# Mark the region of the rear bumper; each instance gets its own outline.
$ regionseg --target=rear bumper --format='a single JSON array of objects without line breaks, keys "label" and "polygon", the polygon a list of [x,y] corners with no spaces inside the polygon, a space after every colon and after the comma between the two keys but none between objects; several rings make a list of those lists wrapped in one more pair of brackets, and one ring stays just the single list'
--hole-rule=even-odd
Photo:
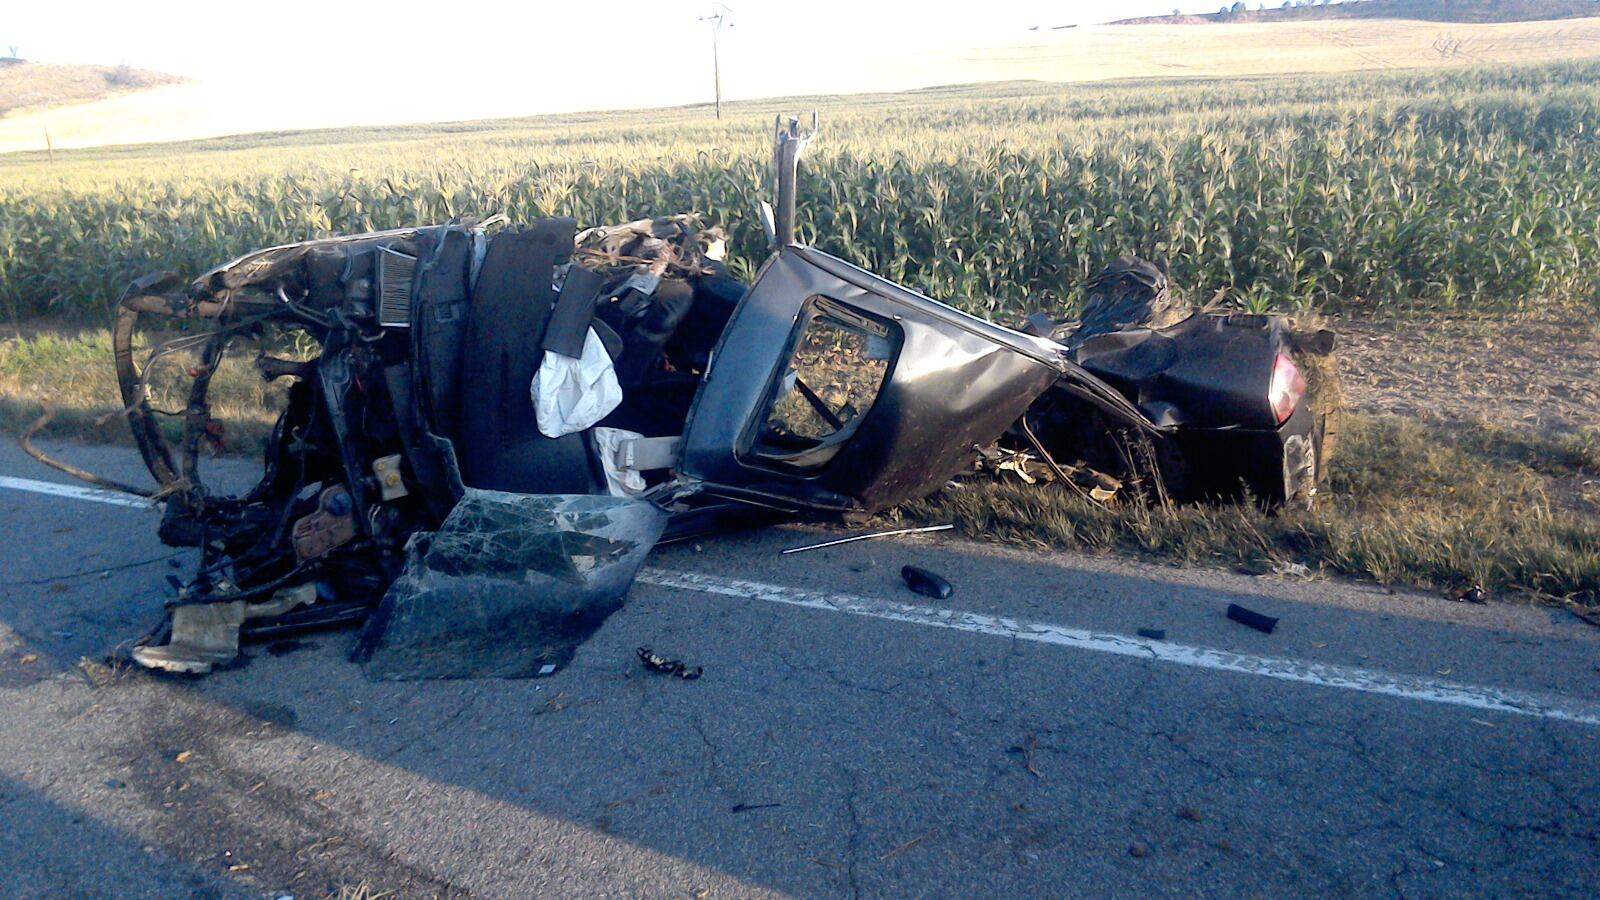
[{"label": "rear bumper", "polygon": [[1314,413],[1303,403],[1286,423],[1274,430],[1216,429],[1194,428],[1178,430],[1172,437],[1170,449],[1176,454],[1168,463],[1168,487],[1179,501],[1207,500],[1238,500],[1246,494],[1269,506],[1308,502],[1315,492],[1320,473],[1320,449]]}]

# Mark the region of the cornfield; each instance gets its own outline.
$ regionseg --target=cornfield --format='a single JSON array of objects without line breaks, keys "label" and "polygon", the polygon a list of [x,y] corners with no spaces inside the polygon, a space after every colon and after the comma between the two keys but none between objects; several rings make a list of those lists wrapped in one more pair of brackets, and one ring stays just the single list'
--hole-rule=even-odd
[{"label": "cornfield", "polygon": [[597,225],[691,210],[730,230],[734,271],[749,275],[766,252],[755,206],[768,192],[772,111],[820,107],[824,130],[802,170],[801,239],[968,310],[1002,320],[1040,309],[1068,316],[1078,299],[1075,285],[1122,252],[1169,261],[1174,282],[1200,301],[1216,296],[1249,311],[1359,311],[1393,307],[1490,308],[1600,296],[1600,62],[1450,72],[1069,86],[1010,84],[855,98],[809,98],[737,104],[720,124],[703,109],[576,115],[510,121],[274,135],[59,154],[54,162],[26,154],[0,158],[0,311],[14,322],[41,317],[90,321],[104,316],[124,283],[147,270],[167,268],[189,276],[253,248],[332,234],[503,213],[515,221],[556,214]]}]

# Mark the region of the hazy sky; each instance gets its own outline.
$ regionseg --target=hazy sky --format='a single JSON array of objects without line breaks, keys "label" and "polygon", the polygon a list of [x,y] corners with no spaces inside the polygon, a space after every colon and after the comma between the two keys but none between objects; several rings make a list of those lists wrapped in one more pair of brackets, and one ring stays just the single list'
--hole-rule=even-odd
[{"label": "hazy sky", "polygon": [[[0,51],[14,46],[22,57],[45,62],[124,64],[191,77],[190,84],[0,121],[0,150],[39,148],[50,132],[57,147],[179,139],[251,131],[490,118],[588,110],[655,107],[709,102],[712,98],[711,27],[699,18],[720,9],[716,0],[604,0],[559,4],[497,0],[357,2],[302,0],[244,3],[226,0],[0,0]],[[1068,0],[930,0],[914,6],[846,0],[733,0],[729,27],[720,32],[722,84],[725,99],[890,91],[1000,79],[1050,77],[1024,61],[1032,53],[1082,53],[1061,45],[1062,37],[1082,33],[1051,28],[1158,13],[1213,10],[1208,3]]]},{"label": "hazy sky", "polygon": [[[320,77],[403,78],[452,66],[462,73],[498,77],[560,75],[564,88],[608,92],[635,79],[694,77],[710,65],[708,26],[695,20],[719,7],[709,0],[613,0],[557,4],[479,0],[422,3],[286,0],[264,3],[176,0],[89,2],[82,0],[10,0],[0,18],[0,48],[15,45],[24,57],[43,61],[127,64],[205,78],[308,84]],[[723,33],[725,88],[737,95],[745,82],[770,83],[783,65],[801,90],[812,73],[841,57],[999,44],[1028,39],[1028,27],[1100,22],[1135,15],[1169,12],[1176,6],[1209,11],[1205,3],[996,0],[981,2],[876,3],[847,0],[733,0],[732,27]]]}]

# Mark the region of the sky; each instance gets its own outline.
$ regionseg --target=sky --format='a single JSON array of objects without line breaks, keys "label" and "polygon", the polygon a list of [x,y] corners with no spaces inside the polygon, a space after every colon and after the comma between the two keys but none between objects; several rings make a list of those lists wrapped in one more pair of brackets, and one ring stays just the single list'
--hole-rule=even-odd
[{"label": "sky", "polygon": [[1098,2],[1091,0],[925,0],[914,5],[853,0],[614,0],[557,4],[506,0],[347,2],[336,0],[274,0],[268,3],[186,0],[9,0],[0,17],[0,48],[39,62],[127,65],[184,76],[189,82],[82,104],[0,118],[0,152],[186,139],[259,131],[470,120],[596,110],[633,109],[708,103],[713,99],[712,26],[702,18],[729,7],[728,25],[719,32],[721,84],[725,100],[893,91],[981,81],[1049,77],[1028,60],[1042,54],[1075,61],[1083,51],[1060,43],[1087,30],[1051,30],[1150,14],[1215,11],[1217,0]]},{"label": "sky", "polygon": [[[407,82],[455,77],[470,81],[511,80],[537,105],[535,94],[586,95],[600,102],[576,103],[547,97],[542,104],[554,108],[603,108],[636,93],[697,99],[710,84],[711,26],[696,19],[720,8],[714,0],[625,0],[556,4],[479,0],[425,3],[288,0],[257,4],[235,2],[58,0],[36,4],[15,0],[0,16],[0,49],[15,46],[22,57],[42,61],[132,65],[241,87],[387,84],[399,92]],[[996,0],[980,3],[931,0],[913,5],[842,0],[733,0],[730,22],[720,36],[724,93],[731,98],[850,89],[851,79],[887,82],[858,85],[856,91],[918,86],[893,84],[894,68],[904,55],[977,52],[1038,36],[1028,30],[1172,11],[1175,2],[1090,2],[1086,0]],[[512,88],[497,83],[488,89],[501,95]]]}]

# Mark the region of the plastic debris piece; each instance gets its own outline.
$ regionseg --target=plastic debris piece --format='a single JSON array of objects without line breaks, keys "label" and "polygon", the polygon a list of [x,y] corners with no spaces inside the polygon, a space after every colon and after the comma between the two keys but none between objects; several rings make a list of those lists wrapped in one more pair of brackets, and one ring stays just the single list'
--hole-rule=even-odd
[{"label": "plastic debris piece", "polygon": [[1279,622],[1278,618],[1267,616],[1235,604],[1230,604],[1227,609],[1227,618],[1264,633],[1272,633]]},{"label": "plastic debris piece", "polygon": [[636,652],[638,657],[647,670],[653,673],[673,675],[686,680],[694,680],[700,678],[703,673],[703,666],[689,667],[680,660],[670,659],[656,654],[648,647],[639,647]]},{"label": "plastic debris piece", "polygon": [[247,620],[276,617],[296,608],[316,603],[316,587],[309,583],[278,590],[267,601],[252,603],[246,600],[183,604],[172,609],[170,641],[162,646],[137,645],[130,654],[135,662],[147,668],[182,674],[205,674],[217,666],[230,662],[238,655],[240,628]]},{"label": "plastic debris piece", "polygon": [[1272,564],[1272,573],[1281,577],[1307,579],[1312,576],[1312,572],[1308,566],[1300,563],[1281,561],[1277,561]]},{"label": "plastic debris piece", "polygon": [[906,565],[901,570],[902,579],[913,592],[939,600],[949,599],[953,592],[953,587],[947,580],[932,572],[916,566]]},{"label": "plastic debris piece", "polygon": [[1139,628],[1137,632],[1139,637],[1155,640],[1166,640],[1166,631],[1163,629],[1147,628]]}]

